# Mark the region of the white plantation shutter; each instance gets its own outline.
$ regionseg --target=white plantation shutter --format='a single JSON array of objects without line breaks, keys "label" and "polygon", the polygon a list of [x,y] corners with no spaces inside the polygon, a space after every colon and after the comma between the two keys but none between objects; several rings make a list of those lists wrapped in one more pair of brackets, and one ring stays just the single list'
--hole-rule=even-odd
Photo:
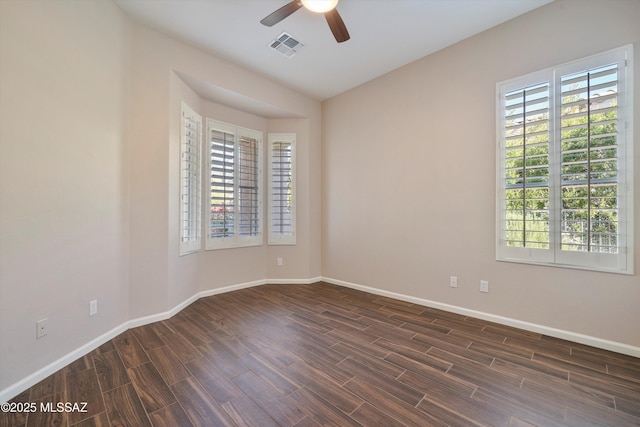
[{"label": "white plantation shutter", "polygon": [[550,249],[550,228],[549,151],[550,129],[550,85],[547,81],[508,91],[504,96],[504,124],[502,129],[504,142],[503,153],[503,167],[504,215],[502,223],[504,234],[504,245],[509,248],[519,248],[526,249],[528,254],[540,260],[548,259],[548,251],[537,251],[537,249]]},{"label": "white plantation shutter", "polygon": [[240,236],[251,237],[259,236],[260,230],[259,181],[259,175],[260,171],[258,149],[259,151],[258,139],[247,136],[240,136],[238,143],[238,151],[239,155],[238,164],[239,175],[238,180],[238,202],[239,230]]},{"label": "white plantation shutter", "polygon": [[210,161],[210,220],[209,238],[233,238],[235,230],[234,221],[235,193],[234,171],[235,157],[235,134],[209,127]]},{"label": "white plantation shutter", "polygon": [[632,160],[632,95],[630,89],[631,49],[621,48],[598,55],[581,62],[573,63],[559,68],[556,77],[558,89],[558,115],[557,138],[559,142],[559,220],[558,241],[560,248],[557,255],[558,262],[587,267],[596,265],[605,271],[633,272],[633,245]]},{"label": "white plantation shutter", "polygon": [[270,185],[269,202],[269,228],[268,243],[273,245],[280,244],[286,244],[291,245],[296,244],[295,223],[295,134],[269,134],[269,181]]},{"label": "white plantation shutter", "polygon": [[181,135],[180,152],[181,156],[180,167],[181,190],[180,199],[180,256],[200,250],[201,246],[201,153],[202,127],[202,117],[193,110],[186,104],[182,102],[181,113]]},{"label": "white plantation shutter", "polygon": [[215,249],[262,244],[261,203],[261,133],[247,129],[239,128],[228,124],[207,119],[207,131],[209,143],[209,158],[210,180],[209,209],[207,227],[207,249]]},{"label": "white plantation shutter", "polygon": [[631,84],[632,48],[627,46],[507,82],[498,84],[498,183],[497,256],[498,260],[539,263],[629,274],[633,274],[633,209],[632,101]]}]

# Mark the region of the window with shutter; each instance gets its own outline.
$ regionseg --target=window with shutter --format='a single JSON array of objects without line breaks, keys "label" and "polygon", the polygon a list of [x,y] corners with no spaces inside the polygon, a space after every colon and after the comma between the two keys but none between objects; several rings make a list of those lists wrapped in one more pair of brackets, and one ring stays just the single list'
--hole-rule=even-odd
[{"label": "window with shutter", "polygon": [[201,151],[202,129],[202,117],[186,104],[182,102],[181,111],[181,150],[180,175],[181,179],[180,212],[180,256],[201,250]]},{"label": "window with shutter", "polygon": [[269,203],[269,226],[268,243],[272,245],[296,245],[295,219],[295,134],[269,134],[269,180],[270,184]]},{"label": "window with shutter", "polygon": [[262,161],[261,146],[262,133],[207,119],[207,130],[209,145],[210,193],[209,198],[209,218],[207,222],[207,249],[215,249],[244,246],[258,245],[262,244],[261,203],[261,165]]},{"label": "window with shutter", "polygon": [[497,256],[498,260],[548,264],[560,266],[633,274],[633,161],[631,68],[632,64],[632,48],[627,46],[537,73],[498,84],[498,182]]}]

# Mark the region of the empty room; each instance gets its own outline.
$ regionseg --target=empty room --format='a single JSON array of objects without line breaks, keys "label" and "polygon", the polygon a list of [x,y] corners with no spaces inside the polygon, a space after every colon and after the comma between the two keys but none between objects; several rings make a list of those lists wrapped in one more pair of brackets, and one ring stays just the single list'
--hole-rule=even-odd
[{"label": "empty room", "polygon": [[640,419],[640,0],[0,0],[0,426],[588,426],[639,426]]}]

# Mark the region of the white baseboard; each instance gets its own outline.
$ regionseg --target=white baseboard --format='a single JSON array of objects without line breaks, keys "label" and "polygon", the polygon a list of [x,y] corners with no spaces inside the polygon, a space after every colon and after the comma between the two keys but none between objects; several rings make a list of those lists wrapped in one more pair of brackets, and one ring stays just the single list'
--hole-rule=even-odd
[{"label": "white baseboard", "polygon": [[141,318],[133,319],[127,322],[127,329],[133,328],[168,319],[172,317],[179,312],[200,298],[229,292],[241,289],[263,285],[268,282],[265,280],[258,280],[260,281],[255,281],[238,284],[199,292],[188,298],[171,309],[165,312],[142,317]]},{"label": "white baseboard", "polygon": [[175,315],[186,307],[200,298],[266,284],[309,284],[319,282],[321,277],[306,279],[267,279],[242,283],[214,289],[202,291],[188,298],[168,311],[132,319],[112,329],[42,368],[19,381],[0,391],[0,402],[5,402],[26,390],[72,362],[92,351],[101,345],[129,329],[168,319]]},{"label": "white baseboard", "polygon": [[129,329],[128,323],[124,323],[103,334],[53,362],[10,386],[0,391],[0,402],[5,402],[36,384],[62,368],[88,353],[116,336]]},{"label": "white baseboard", "polygon": [[425,306],[493,322],[570,341],[631,356],[640,358],[640,347],[633,346],[626,344],[599,338],[574,332],[563,330],[528,322],[452,305],[383,290],[335,279],[323,277],[322,280],[329,283],[392,298]]},{"label": "white baseboard", "polygon": [[269,279],[265,282],[268,284],[311,284],[319,282],[323,280],[322,276],[317,276],[317,277],[305,279]]},{"label": "white baseboard", "polygon": [[306,279],[267,279],[243,283],[199,292],[167,311],[130,320],[112,329],[10,386],[0,391],[0,402],[5,402],[41,381],[60,369],[95,349],[106,342],[129,329],[168,319],[175,315],[186,307],[200,298],[267,284],[311,284],[322,281],[329,283],[417,304],[477,318],[583,344],[640,358],[640,347],[633,346],[545,326],[438,302],[374,288],[340,280],[324,277],[315,277]]},{"label": "white baseboard", "polygon": [[173,308],[165,312],[142,317],[130,320],[126,323],[127,327],[125,330],[168,319],[184,309],[189,305],[201,298],[234,291],[247,288],[268,284],[311,284],[321,281],[322,277],[307,279],[266,279],[242,283],[234,285],[202,291],[190,297]]}]

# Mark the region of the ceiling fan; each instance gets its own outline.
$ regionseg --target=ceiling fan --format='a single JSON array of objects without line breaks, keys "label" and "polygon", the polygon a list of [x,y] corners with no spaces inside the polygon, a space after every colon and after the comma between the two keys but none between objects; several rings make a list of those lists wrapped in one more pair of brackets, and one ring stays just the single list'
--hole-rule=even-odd
[{"label": "ceiling fan", "polygon": [[319,13],[323,13],[328,24],[337,42],[341,43],[350,39],[350,36],[344,23],[336,8],[336,6],[339,0],[293,0],[275,11],[260,21],[263,25],[271,27],[303,7],[313,12]]}]

